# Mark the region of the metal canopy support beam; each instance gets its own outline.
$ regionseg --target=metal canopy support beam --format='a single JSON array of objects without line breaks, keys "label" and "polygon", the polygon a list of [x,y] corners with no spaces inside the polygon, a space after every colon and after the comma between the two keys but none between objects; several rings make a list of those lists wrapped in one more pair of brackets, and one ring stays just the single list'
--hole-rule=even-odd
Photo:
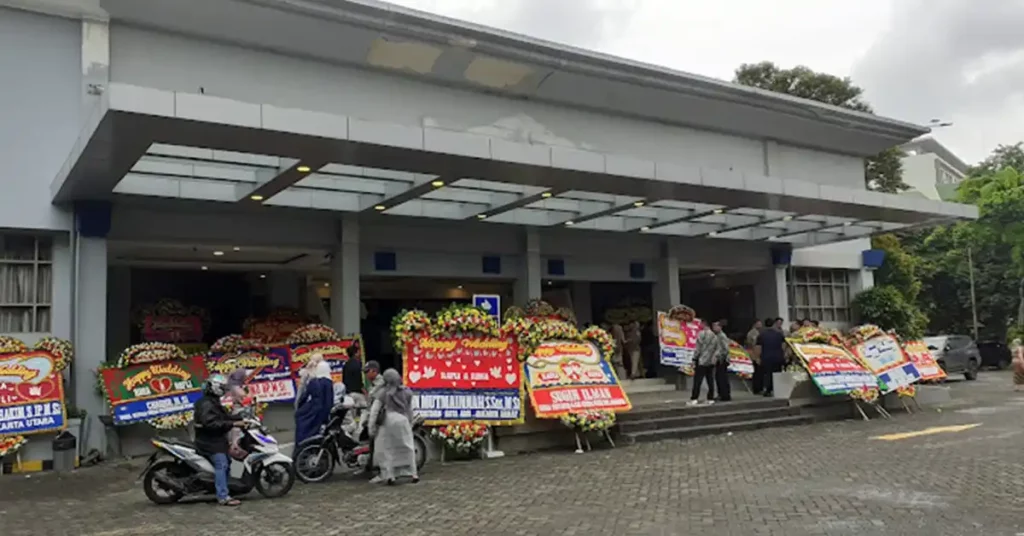
[{"label": "metal canopy support beam", "polygon": [[238,198],[238,202],[261,202],[274,196],[298,182],[311,173],[316,171],[329,163],[325,160],[320,159],[316,160],[305,159],[301,160],[290,158],[281,158],[279,167],[276,172],[268,170],[260,170],[256,172],[257,181],[255,187],[250,189],[246,186],[241,186]]},{"label": "metal canopy support beam", "polygon": [[652,222],[639,228],[633,230],[646,231],[675,224],[691,222],[704,217],[727,214],[736,208],[719,208],[707,211],[695,212],[683,217],[676,218]]},{"label": "metal canopy support beam", "polygon": [[832,229],[840,229],[852,226],[866,226],[865,224],[854,221],[850,221],[838,224],[827,224],[814,228],[802,230],[789,231],[777,234],[767,238],[764,240],[771,241],[783,238],[805,234],[812,234],[820,232],[828,231]]},{"label": "metal canopy support beam", "polygon": [[447,182],[441,177],[414,179],[411,187],[405,187],[403,183],[393,183],[388,186],[383,197],[374,201],[368,200],[361,202],[360,211],[375,210],[381,212],[418,198],[436,189],[444,186]]},{"label": "metal canopy support beam", "polygon": [[582,214],[572,218],[573,223],[577,224],[617,214],[631,209],[644,207],[647,204],[640,198],[628,198],[628,202],[624,203],[614,204],[605,209]]},{"label": "metal canopy support beam", "polygon": [[714,237],[725,233],[752,228],[759,227],[775,223],[792,221],[793,217],[791,215],[778,218],[760,218],[756,221],[740,225],[737,225],[729,227],[724,227],[720,229],[706,233],[705,236],[710,237]]},{"label": "metal canopy support beam", "polygon": [[524,196],[520,197],[516,200],[505,204],[496,206],[472,216],[477,219],[485,219],[519,209],[540,201],[551,198],[569,190],[566,189],[550,189],[543,192],[532,195]]}]

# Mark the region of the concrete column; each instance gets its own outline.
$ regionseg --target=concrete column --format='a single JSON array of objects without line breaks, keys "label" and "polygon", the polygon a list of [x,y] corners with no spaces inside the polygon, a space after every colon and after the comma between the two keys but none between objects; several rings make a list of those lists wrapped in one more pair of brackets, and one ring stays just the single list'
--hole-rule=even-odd
[{"label": "concrete column", "polygon": [[784,325],[788,326],[792,320],[789,316],[788,288],[786,278],[788,266],[775,266],[775,285],[777,301],[777,311],[776,315],[784,319]]},{"label": "concrete column", "polygon": [[866,268],[862,268],[859,270],[850,271],[850,299],[852,300],[859,293],[874,287],[874,271]]},{"label": "concrete column", "polygon": [[571,285],[572,306],[577,318],[577,322],[581,325],[593,322],[592,313],[591,290],[591,283],[587,281],[574,281]]},{"label": "concrete column", "polygon": [[359,224],[355,215],[345,215],[339,225],[340,237],[339,244],[333,252],[330,267],[331,286],[330,325],[341,334],[359,334],[361,321]]},{"label": "concrete column", "polygon": [[131,326],[132,322],[131,299],[131,268],[126,266],[114,266],[109,268],[108,275],[107,309],[108,313],[107,330],[107,356],[114,356],[131,344]]},{"label": "concrete column", "polygon": [[655,311],[667,311],[672,307],[681,303],[679,255],[678,247],[669,242],[664,242],[661,247],[661,257],[655,265],[655,283],[652,288],[652,301]]},{"label": "concrete column", "polygon": [[303,286],[304,281],[302,276],[293,272],[281,271],[270,272],[267,283],[269,302],[272,308],[282,308],[301,309],[302,301]]},{"label": "concrete column", "polygon": [[103,398],[95,390],[96,380],[94,371],[104,363],[107,357],[107,325],[108,271],[107,242],[105,238],[81,237],[78,241],[78,275],[75,287],[75,324],[73,339],[75,356],[73,364],[74,392],[74,403],[88,414],[88,432],[85,438],[78,438],[88,449],[95,448],[105,453],[105,439],[104,428],[96,416],[108,414]]},{"label": "concrete column", "polygon": [[524,306],[528,300],[542,298],[542,278],[540,241],[538,231],[529,228],[525,232],[523,251],[521,255],[519,274],[514,287],[514,301],[516,306]]}]

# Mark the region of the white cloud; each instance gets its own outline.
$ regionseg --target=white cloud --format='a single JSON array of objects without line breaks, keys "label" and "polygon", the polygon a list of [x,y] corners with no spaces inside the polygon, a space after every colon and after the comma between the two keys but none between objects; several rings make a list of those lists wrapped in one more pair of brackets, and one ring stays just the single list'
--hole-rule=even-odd
[{"label": "white cloud", "polygon": [[923,124],[934,118],[955,122],[955,126],[938,131],[936,136],[968,161],[980,160],[998,144],[1024,140],[1024,36],[1024,0],[775,0],[391,0],[400,5],[707,76],[729,79],[738,64],[770,60],[787,67],[802,64],[814,69],[854,78],[880,113]]}]

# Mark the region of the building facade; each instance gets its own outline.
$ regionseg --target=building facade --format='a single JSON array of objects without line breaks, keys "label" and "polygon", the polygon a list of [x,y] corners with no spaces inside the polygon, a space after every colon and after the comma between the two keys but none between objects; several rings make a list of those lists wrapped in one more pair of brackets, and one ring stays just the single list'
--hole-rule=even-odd
[{"label": "building facade", "polygon": [[[107,411],[95,390],[94,370],[133,341],[132,311],[141,303],[176,291],[200,300],[223,295],[213,313],[227,319],[258,307],[296,306],[321,315],[340,331],[382,339],[395,306],[466,298],[474,292],[498,293],[508,305],[542,297],[574,307],[582,322],[604,322],[615,307],[665,309],[683,301],[740,325],[760,317],[810,318],[847,326],[851,297],[872,283],[861,257],[872,233],[978,216],[973,207],[866,191],[862,158],[924,134],[922,127],[551,44],[367,1],[195,0],[5,0],[0,8],[0,70],[13,74],[0,105],[0,149],[7,164],[1,201],[0,330],[30,342],[48,333],[72,340],[77,351],[70,378],[71,400],[94,417]],[[85,443],[102,448],[102,427],[95,421]]]},{"label": "building facade", "polygon": [[955,198],[956,189],[967,173],[969,166],[951,151],[932,137],[921,137],[901,146],[906,155],[902,158],[903,170],[903,180],[910,188],[904,194],[919,196],[934,200],[951,200]]}]

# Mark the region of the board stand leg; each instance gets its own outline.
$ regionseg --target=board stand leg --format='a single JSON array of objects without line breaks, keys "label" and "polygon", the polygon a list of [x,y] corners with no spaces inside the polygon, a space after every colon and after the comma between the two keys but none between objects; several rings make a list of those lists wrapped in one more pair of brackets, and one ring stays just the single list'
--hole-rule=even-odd
[{"label": "board stand leg", "polygon": [[577,448],[575,452],[576,454],[580,454],[584,453],[583,447],[581,441],[580,435],[578,431],[574,431],[575,439]]},{"label": "board stand leg", "polygon": [[444,465],[446,460],[446,453],[448,449],[447,449],[446,445],[442,442],[441,444],[441,448],[440,459],[442,465]]},{"label": "board stand leg", "polygon": [[852,400],[854,406],[862,417],[863,421],[869,421],[870,419],[861,407],[857,400]]},{"label": "board stand leg", "polygon": [[751,383],[752,382],[745,380],[747,379],[741,379],[741,382],[748,392],[749,394],[753,394]]},{"label": "board stand leg", "polygon": [[911,398],[912,404],[915,410],[915,412],[921,412],[922,410],[917,400],[916,401],[916,396],[912,397]]},{"label": "board stand leg", "polygon": [[604,436],[607,440],[612,448],[615,448],[615,444],[608,429],[604,429],[603,432]]},{"label": "board stand leg", "polygon": [[504,452],[496,449],[494,445],[493,432],[489,432],[486,437],[486,442],[485,447],[480,451],[481,459],[491,459],[500,458],[505,456]]},{"label": "board stand leg", "polygon": [[913,412],[910,407],[907,403],[905,399],[905,397],[899,397],[902,405],[905,410],[908,414],[912,414]]},{"label": "board stand leg", "polygon": [[891,421],[891,415],[876,401],[872,405],[879,414],[884,418]]},{"label": "board stand leg", "polygon": [[583,439],[586,447],[586,451],[591,451],[592,449],[589,439],[589,437],[585,434],[584,433]]}]

